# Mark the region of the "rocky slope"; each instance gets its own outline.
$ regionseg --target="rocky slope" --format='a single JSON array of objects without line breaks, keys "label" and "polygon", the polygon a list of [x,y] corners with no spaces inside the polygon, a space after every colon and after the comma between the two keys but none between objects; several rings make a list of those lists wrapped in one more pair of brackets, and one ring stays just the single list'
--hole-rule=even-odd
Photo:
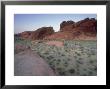
[{"label": "rocky slope", "polygon": [[17,34],[14,35],[20,37],[21,37],[21,38],[34,40],[39,39],[43,39],[45,37],[54,33],[53,27],[44,27],[40,28],[34,31],[25,31],[21,33]]},{"label": "rocky slope", "polygon": [[88,18],[85,19],[75,23],[74,21],[63,21],[60,25],[60,31],[53,34],[53,35],[46,37],[46,39],[68,39],[83,40],[96,40],[97,30],[97,20],[93,18],[90,19]]},{"label": "rocky slope", "polygon": [[71,21],[73,20],[67,21],[63,21],[60,25],[60,31],[56,32],[54,32],[53,27],[44,27],[40,28],[35,31],[26,31],[19,34],[16,34],[19,36],[23,38],[26,38],[34,40],[39,39],[68,39],[83,40],[96,40],[97,32],[97,20],[93,18],[87,18],[85,19],[77,22]]}]

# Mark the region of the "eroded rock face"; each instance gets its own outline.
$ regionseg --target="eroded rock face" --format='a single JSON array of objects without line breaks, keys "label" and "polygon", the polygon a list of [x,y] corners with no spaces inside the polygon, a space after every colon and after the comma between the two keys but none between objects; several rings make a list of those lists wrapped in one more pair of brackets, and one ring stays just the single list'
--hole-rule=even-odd
[{"label": "eroded rock face", "polygon": [[76,27],[82,27],[80,26],[84,27],[82,26],[87,27],[96,26],[97,24],[97,23],[96,19],[92,18],[91,19],[87,18],[85,19],[80,21],[76,23]]},{"label": "eroded rock face", "polygon": [[74,21],[63,21],[60,25],[60,31],[70,31],[75,30],[73,29],[78,27],[79,29],[79,27],[83,29],[85,29],[89,31],[93,30],[97,31],[97,20],[93,18],[89,19],[90,18],[86,18],[86,19],[79,21],[75,23]]},{"label": "eroded rock face", "polygon": [[60,25],[60,31],[69,31],[74,28],[75,28],[75,22],[70,20],[71,21],[63,21]]},{"label": "eroded rock face", "polygon": [[91,18],[86,18],[86,19],[79,21],[75,23],[74,21],[63,21],[60,25],[60,31],[50,36],[46,37],[46,39],[74,39],[79,40],[77,39],[82,40],[91,40],[96,39],[97,31],[97,20],[93,18],[89,19]]},{"label": "eroded rock face", "polygon": [[53,27],[44,27],[40,28],[34,31],[27,31],[20,33],[20,35],[19,36],[26,39],[36,40],[37,39],[43,39],[45,37],[54,33]]},{"label": "eroded rock face", "polygon": [[77,39],[81,40],[79,39],[83,40],[87,39],[88,40],[92,39],[96,39],[97,31],[97,20],[93,18],[86,18],[86,19],[76,22],[70,20],[68,21],[63,21],[60,25],[60,31],[58,32],[54,32],[53,27],[43,27],[38,29],[34,31],[26,31],[19,34],[16,34],[16,36],[20,36],[20,37],[33,40],[46,39],[72,39],[79,40]]},{"label": "eroded rock face", "polygon": [[36,30],[37,31],[32,32],[29,38],[33,40],[39,39],[43,39],[45,37],[54,33],[53,27],[43,27]]},{"label": "eroded rock face", "polygon": [[27,31],[20,33],[20,36],[24,38],[29,38],[30,34],[31,36],[32,31]]},{"label": "eroded rock face", "polygon": [[97,20],[93,18],[90,19],[88,18],[85,19],[80,21],[76,23],[76,27],[80,27],[81,28],[86,30],[84,31],[93,32],[97,32]]}]

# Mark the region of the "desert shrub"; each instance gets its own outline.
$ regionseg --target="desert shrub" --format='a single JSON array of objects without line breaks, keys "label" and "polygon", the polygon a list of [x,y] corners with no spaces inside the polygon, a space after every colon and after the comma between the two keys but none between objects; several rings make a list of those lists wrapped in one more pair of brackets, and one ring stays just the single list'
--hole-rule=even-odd
[{"label": "desert shrub", "polygon": [[96,41],[79,41],[67,40],[63,40],[64,44],[64,47],[59,47],[45,44],[45,42],[37,43],[31,45],[35,52],[37,52],[50,66],[54,71],[58,73],[58,75],[62,75],[77,76],[89,76],[96,75],[97,71],[97,62],[96,58],[97,58],[96,54],[97,52],[96,47],[97,49],[96,45]]},{"label": "desert shrub", "polygon": [[70,75],[85,76],[89,76],[96,75],[97,69],[96,52],[97,54],[96,49],[96,43],[95,41],[91,42],[93,41],[76,41],[68,40],[70,41],[66,40],[66,42],[64,39],[64,47],[61,47],[51,46],[44,43],[37,43],[35,47],[36,51],[40,56],[44,58],[44,59],[50,66],[58,75],[68,75],[72,76]]},{"label": "desert shrub", "polygon": [[15,37],[14,40],[15,45],[18,44],[27,46],[31,46],[31,40],[27,40],[19,37]]},{"label": "desert shrub", "polygon": [[75,73],[75,69],[70,69],[69,72],[71,73]]}]

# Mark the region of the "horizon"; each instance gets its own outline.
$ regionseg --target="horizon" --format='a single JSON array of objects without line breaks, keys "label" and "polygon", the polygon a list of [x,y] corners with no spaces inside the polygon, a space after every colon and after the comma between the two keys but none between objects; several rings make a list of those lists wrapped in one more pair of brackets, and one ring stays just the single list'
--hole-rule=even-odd
[{"label": "horizon", "polygon": [[14,14],[14,34],[16,34],[26,31],[34,31],[40,28],[45,27],[53,27],[54,31],[57,32],[60,30],[60,24],[64,21],[68,21],[73,20],[71,21],[77,22],[81,20],[84,20],[86,18],[93,18],[97,19],[97,15],[95,14]]}]

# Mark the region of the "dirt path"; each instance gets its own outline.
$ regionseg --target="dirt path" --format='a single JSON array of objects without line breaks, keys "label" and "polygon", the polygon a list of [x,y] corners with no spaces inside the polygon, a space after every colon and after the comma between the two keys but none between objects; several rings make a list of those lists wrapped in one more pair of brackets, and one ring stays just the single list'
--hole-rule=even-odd
[{"label": "dirt path", "polygon": [[17,76],[50,76],[48,75],[53,76],[55,75],[55,74],[51,68],[49,66],[44,60],[45,59],[43,59],[38,55],[29,49],[30,50],[23,51],[17,54],[15,54],[14,67],[14,75]]}]

